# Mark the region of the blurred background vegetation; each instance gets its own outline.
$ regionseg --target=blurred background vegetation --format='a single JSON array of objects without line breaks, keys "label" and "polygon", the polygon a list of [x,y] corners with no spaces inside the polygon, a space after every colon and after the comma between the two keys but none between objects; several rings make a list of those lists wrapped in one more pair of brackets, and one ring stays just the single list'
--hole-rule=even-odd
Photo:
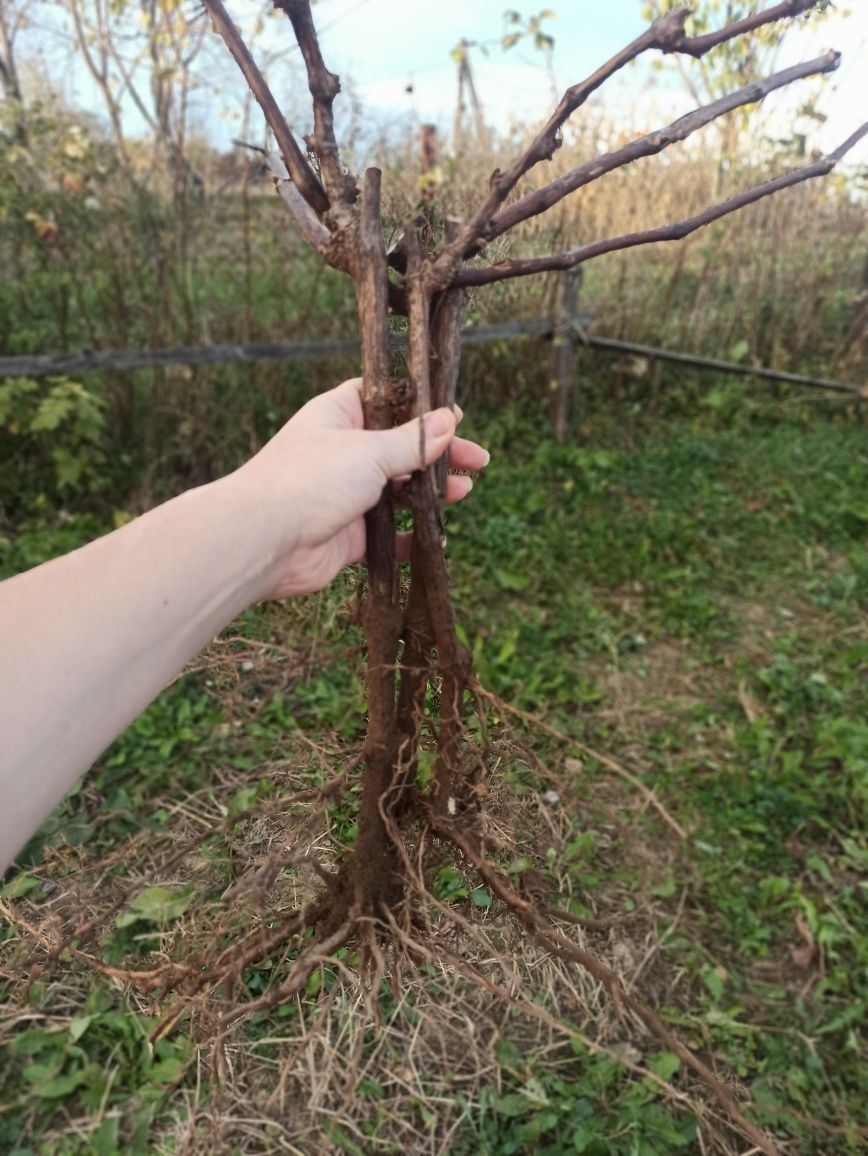
[{"label": "blurred background vegetation", "polygon": [[[255,152],[237,147],[225,152],[189,131],[186,109],[205,30],[200,14],[179,5],[143,4],[141,19],[128,27],[100,0],[63,0],[91,66],[94,112],[68,106],[15,55],[16,38],[42,4],[4,5],[5,93],[0,114],[0,354],[51,353],[354,335],[356,322],[350,282],[321,263],[296,236]],[[587,267],[581,307],[593,315],[596,334],[862,383],[865,376],[868,257],[864,239],[865,174],[851,167],[827,179],[790,190],[678,243],[605,256]],[[169,368],[75,378],[0,381],[0,515],[6,520],[72,500],[135,508],[231,468],[261,442],[304,396],[355,370],[353,358],[244,367]],[[497,252],[543,253],[682,217],[711,201],[805,160],[806,135],[770,136],[759,117],[747,113],[662,155],[610,175],[494,246]],[[418,127],[405,121],[397,132],[349,121],[348,156],[377,161],[384,169],[388,214],[397,224],[433,191],[440,214],[466,213],[514,151],[527,128],[499,134],[478,117],[457,115],[452,141],[443,141],[435,168],[422,171]],[[464,400],[496,406],[528,389],[544,403],[548,357],[536,342],[467,352],[462,376]],[[685,380],[641,360],[588,360],[580,387],[585,404],[667,397]],[[547,277],[502,284],[470,298],[467,322],[543,316],[553,311],[557,280]],[[592,105],[575,117],[552,167],[561,172],[654,126],[621,123]],[[723,84],[740,84],[772,62],[762,44],[750,59],[728,58],[696,80],[707,99]],[[503,45],[533,39],[549,62],[548,12],[529,19],[508,13]],[[132,136],[123,127],[131,90],[146,115],[147,135]],[[138,92],[116,72],[132,58],[150,65]],[[260,139],[253,112],[246,106],[240,135]],[[469,46],[456,53],[458,61],[469,68]]]}]

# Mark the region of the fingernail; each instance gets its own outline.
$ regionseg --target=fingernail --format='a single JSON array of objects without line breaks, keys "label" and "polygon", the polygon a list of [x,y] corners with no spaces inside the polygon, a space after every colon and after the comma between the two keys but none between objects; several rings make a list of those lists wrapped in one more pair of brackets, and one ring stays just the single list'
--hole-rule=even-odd
[{"label": "fingernail", "polygon": [[465,489],[464,496],[467,496],[473,488],[473,479],[466,475],[461,475],[462,479],[465,484]]},{"label": "fingernail", "polygon": [[489,451],[484,450],[485,458],[481,468],[485,468],[489,464],[491,459],[491,455]]},{"label": "fingernail", "polygon": [[463,418],[464,412],[461,406],[455,403],[453,407],[453,411],[456,417],[457,422],[460,422]]},{"label": "fingernail", "polygon": [[426,437],[437,438],[453,431],[455,424],[454,414],[447,408],[441,408],[427,413],[424,417],[424,428]]}]

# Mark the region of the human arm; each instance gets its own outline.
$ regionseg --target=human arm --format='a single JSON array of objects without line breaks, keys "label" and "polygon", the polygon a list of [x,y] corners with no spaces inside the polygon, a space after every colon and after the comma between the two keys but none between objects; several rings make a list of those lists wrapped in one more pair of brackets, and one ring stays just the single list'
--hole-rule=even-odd
[{"label": "human arm", "polygon": [[[364,557],[364,512],[377,502],[387,481],[420,467],[420,435],[417,421],[388,431],[364,431],[357,380],[317,397],[294,416],[264,449],[234,474],[184,494],[81,549],[0,584],[0,710],[0,865],[3,869],[63,795],[100,754],[205,644],[247,607],[264,598],[279,598],[320,589],[345,565]],[[425,416],[424,457],[428,464],[448,450],[456,468],[477,469],[487,464],[487,453],[474,443],[454,437],[455,417],[446,410]],[[450,477],[446,500],[456,500],[470,489],[467,478]]]}]

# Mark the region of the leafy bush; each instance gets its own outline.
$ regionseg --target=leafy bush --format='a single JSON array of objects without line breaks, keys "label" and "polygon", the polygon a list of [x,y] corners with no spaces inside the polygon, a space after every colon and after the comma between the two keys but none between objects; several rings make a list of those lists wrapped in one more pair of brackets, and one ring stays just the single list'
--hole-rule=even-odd
[{"label": "leafy bush", "polygon": [[64,377],[45,379],[13,378],[0,381],[0,497],[7,514],[42,508],[54,502],[94,492],[103,485],[105,459],[102,443],[106,423],[104,398],[77,381]]}]

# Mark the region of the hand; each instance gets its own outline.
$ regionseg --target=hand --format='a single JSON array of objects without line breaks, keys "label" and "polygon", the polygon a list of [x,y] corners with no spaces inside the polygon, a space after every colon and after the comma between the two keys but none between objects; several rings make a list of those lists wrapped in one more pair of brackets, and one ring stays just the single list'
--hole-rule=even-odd
[{"label": "hand", "polygon": [[[257,503],[278,503],[273,524],[278,527],[274,564],[269,567],[263,598],[280,598],[314,591],[326,586],[345,565],[362,560],[365,554],[365,513],[377,503],[386,484],[437,460],[448,448],[451,467],[476,471],[488,464],[489,454],[476,443],[454,436],[461,413],[442,408],[425,415],[424,462],[420,461],[419,419],[385,431],[364,430],[359,378],[350,380],[307,403],[260,452],[232,477],[252,488]],[[473,483],[465,476],[448,475],[445,501],[450,504],[468,495]],[[402,554],[407,557],[407,540],[401,540]]]}]

